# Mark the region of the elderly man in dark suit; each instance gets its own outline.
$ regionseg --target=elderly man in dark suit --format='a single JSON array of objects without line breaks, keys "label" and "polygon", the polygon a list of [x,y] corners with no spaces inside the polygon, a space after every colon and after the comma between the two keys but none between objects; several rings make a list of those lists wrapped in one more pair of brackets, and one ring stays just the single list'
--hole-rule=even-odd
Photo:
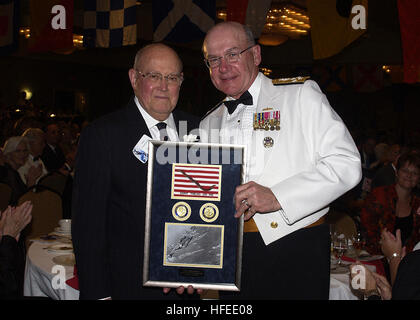
[{"label": "elderly man in dark suit", "polygon": [[199,126],[195,118],[180,111],[174,111],[178,99],[180,87],[183,80],[182,63],[175,51],[165,45],[156,43],[144,47],[137,53],[133,68],[129,70],[129,78],[135,94],[126,107],[103,117],[90,125],[82,132],[76,163],[72,214],[73,218],[72,233],[78,273],[81,299],[155,299],[174,298],[174,292],[168,295],[163,294],[163,289],[142,287],[142,279],[147,171],[147,141],[151,139],[177,141],[182,140],[182,134],[178,135],[178,124],[182,121],[187,121],[190,130]]},{"label": "elderly man in dark suit", "polygon": [[47,125],[45,131],[45,137],[46,143],[42,153],[41,158],[46,167],[49,173],[61,169],[65,162],[65,156],[62,150],[59,145],[61,135],[59,126],[55,123],[52,122]]}]

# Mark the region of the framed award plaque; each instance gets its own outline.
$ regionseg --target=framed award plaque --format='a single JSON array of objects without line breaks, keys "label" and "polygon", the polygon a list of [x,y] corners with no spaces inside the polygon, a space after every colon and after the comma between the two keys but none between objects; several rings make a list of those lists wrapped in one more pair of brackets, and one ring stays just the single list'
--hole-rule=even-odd
[{"label": "framed award plaque", "polygon": [[235,219],[234,195],[236,187],[243,183],[245,168],[245,146],[232,145],[173,142],[150,141],[149,145],[144,257],[143,286],[167,287],[192,286],[196,289],[205,289],[235,291],[240,291],[243,228],[243,217]]}]

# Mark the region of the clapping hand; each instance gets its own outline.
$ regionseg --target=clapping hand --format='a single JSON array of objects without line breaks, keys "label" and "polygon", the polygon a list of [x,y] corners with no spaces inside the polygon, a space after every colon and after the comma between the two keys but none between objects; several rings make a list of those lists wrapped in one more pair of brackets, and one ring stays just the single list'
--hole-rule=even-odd
[{"label": "clapping hand", "polygon": [[406,248],[402,247],[401,236],[401,231],[398,229],[396,232],[395,236],[385,228],[384,228],[381,233],[381,249],[384,255],[389,259],[394,253],[398,254],[401,258],[401,259],[405,256],[406,252]]},{"label": "clapping hand", "polygon": [[40,164],[32,166],[28,169],[27,175],[26,173],[25,177],[27,182],[27,186],[30,187],[34,185],[39,177],[41,177],[43,170],[42,165]]},{"label": "clapping hand", "polygon": [[16,241],[19,241],[20,234],[23,229],[29,224],[32,218],[31,212],[32,210],[32,205],[30,201],[27,201],[15,208],[10,206],[1,214],[0,223],[0,233],[3,237],[3,235],[8,235],[16,239]]}]

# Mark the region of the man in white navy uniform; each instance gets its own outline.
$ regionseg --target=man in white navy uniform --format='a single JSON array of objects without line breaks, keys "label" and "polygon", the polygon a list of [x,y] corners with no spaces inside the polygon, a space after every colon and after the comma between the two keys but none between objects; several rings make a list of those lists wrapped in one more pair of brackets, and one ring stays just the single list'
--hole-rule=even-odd
[{"label": "man in white navy uniform", "polygon": [[245,216],[241,293],[221,293],[221,297],[249,299],[329,299],[330,240],[328,225],[323,222],[331,202],[355,186],[361,179],[360,156],[352,138],[343,122],[331,107],[325,96],[314,81],[282,85],[277,85],[257,70],[261,60],[260,46],[255,44],[252,31],[237,22],[222,22],[209,30],[203,44],[204,58],[210,72],[211,79],[216,88],[227,95],[223,102],[208,112],[200,124],[200,138],[202,142],[242,144],[247,146],[246,183],[237,187],[235,193],[236,217]]}]

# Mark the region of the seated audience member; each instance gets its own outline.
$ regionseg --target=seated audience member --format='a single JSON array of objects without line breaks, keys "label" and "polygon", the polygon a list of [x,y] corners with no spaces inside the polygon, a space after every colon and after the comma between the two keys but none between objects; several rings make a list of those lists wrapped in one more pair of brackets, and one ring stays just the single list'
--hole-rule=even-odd
[{"label": "seated audience member", "polygon": [[47,125],[45,133],[46,144],[41,157],[49,173],[50,172],[61,169],[65,162],[65,156],[60,146],[59,146],[61,135],[60,130],[58,125],[54,123],[51,123]]},{"label": "seated audience member", "polygon": [[49,174],[40,156],[42,153],[45,146],[45,134],[41,129],[37,128],[29,128],[21,135],[26,137],[28,141],[29,151],[29,155],[27,160],[25,164],[18,170],[22,179],[26,184],[26,176],[29,170],[34,170],[31,168],[35,168],[37,170],[41,170],[41,174],[36,182],[41,178],[47,174]]},{"label": "seated audience member", "polygon": [[10,137],[6,142],[3,149],[3,153],[5,158],[4,172],[1,181],[9,185],[12,189],[12,193],[10,203],[12,205],[16,205],[19,198],[21,196],[27,191],[29,187],[34,185],[36,181],[40,176],[42,172],[39,168],[31,168],[26,175],[26,184],[22,180],[18,171],[26,162],[29,154],[27,139],[21,136]]},{"label": "seated audience member", "polygon": [[[420,300],[420,250],[415,250],[405,255],[405,247],[402,247],[400,230],[397,231],[395,236],[385,229],[381,235],[381,248],[383,253],[388,260],[390,265],[391,280],[392,286],[386,278],[376,273],[361,265],[359,261],[351,266],[351,275],[352,281],[361,270],[363,267],[364,279],[364,287],[359,282],[360,288],[353,288],[359,290],[368,300],[376,300],[380,299],[385,300]],[[419,242],[416,247],[420,247]]]},{"label": "seated audience member", "polygon": [[60,147],[63,152],[64,156],[65,155],[70,152],[73,142],[73,138],[70,125],[64,123],[60,126],[61,130],[61,136],[59,144]]},{"label": "seated audience member", "polygon": [[71,214],[72,192],[73,186],[74,170],[75,162],[77,151],[77,144],[73,143],[70,147],[68,152],[65,154],[66,161],[63,167],[58,171],[67,177],[65,185],[62,196],[62,200],[63,216],[64,219],[71,219]]},{"label": "seated audience member", "polygon": [[378,169],[372,181],[372,186],[371,184],[372,189],[381,186],[394,184],[395,182],[396,167],[397,161],[400,155],[401,148],[399,144],[394,144],[389,147],[386,154],[386,162],[382,168]]},{"label": "seated audience member", "polygon": [[386,164],[387,160],[387,153],[389,148],[388,144],[384,143],[378,143],[374,148],[374,152],[376,160],[376,161],[370,164],[369,168],[372,172],[372,176],[373,178],[376,173],[376,172]]},{"label": "seated audience member", "polygon": [[30,222],[32,218],[31,212],[32,210],[32,204],[28,201],[15,208],[9,207],[1,213],[0,224],[0,299],[17,299],[23,297],[23,284],[25,261],[25,250],[24,241],[21,236],[22,231]]},{"label": "seated audience member", "polygon": [[407,153],[399,158],[397,163],[396,184],[375,188],[368,196],[362,208],[361,217],[361,222],[367,233],[367,247],[370,254],[380,254],[380,239],[381,231],[385,228],[390,231],[395,233],[397,229],[401,229],[401,235],[402,245],[407,247],[407,251],[411,251],[416,243],[420,240],[420,234],[419,230],[420,224],[420,218],[416,213],[420,204],[420,198],[416,196],[413,192],[414,187],[418,184],[420,177],[420,156],[412,153]]},{"label": "seated audience member", "polygon": [[374,150],[376,144],[376,140],[371,137],[367,137],[363,142],[359,150],[361,158],[362,170],[362,178],[359,184],[354,188],[355,198],[359,200],[364,200],[369,192],[371,191],[371,183],[375,172],[375,168],[377,161]]}]

